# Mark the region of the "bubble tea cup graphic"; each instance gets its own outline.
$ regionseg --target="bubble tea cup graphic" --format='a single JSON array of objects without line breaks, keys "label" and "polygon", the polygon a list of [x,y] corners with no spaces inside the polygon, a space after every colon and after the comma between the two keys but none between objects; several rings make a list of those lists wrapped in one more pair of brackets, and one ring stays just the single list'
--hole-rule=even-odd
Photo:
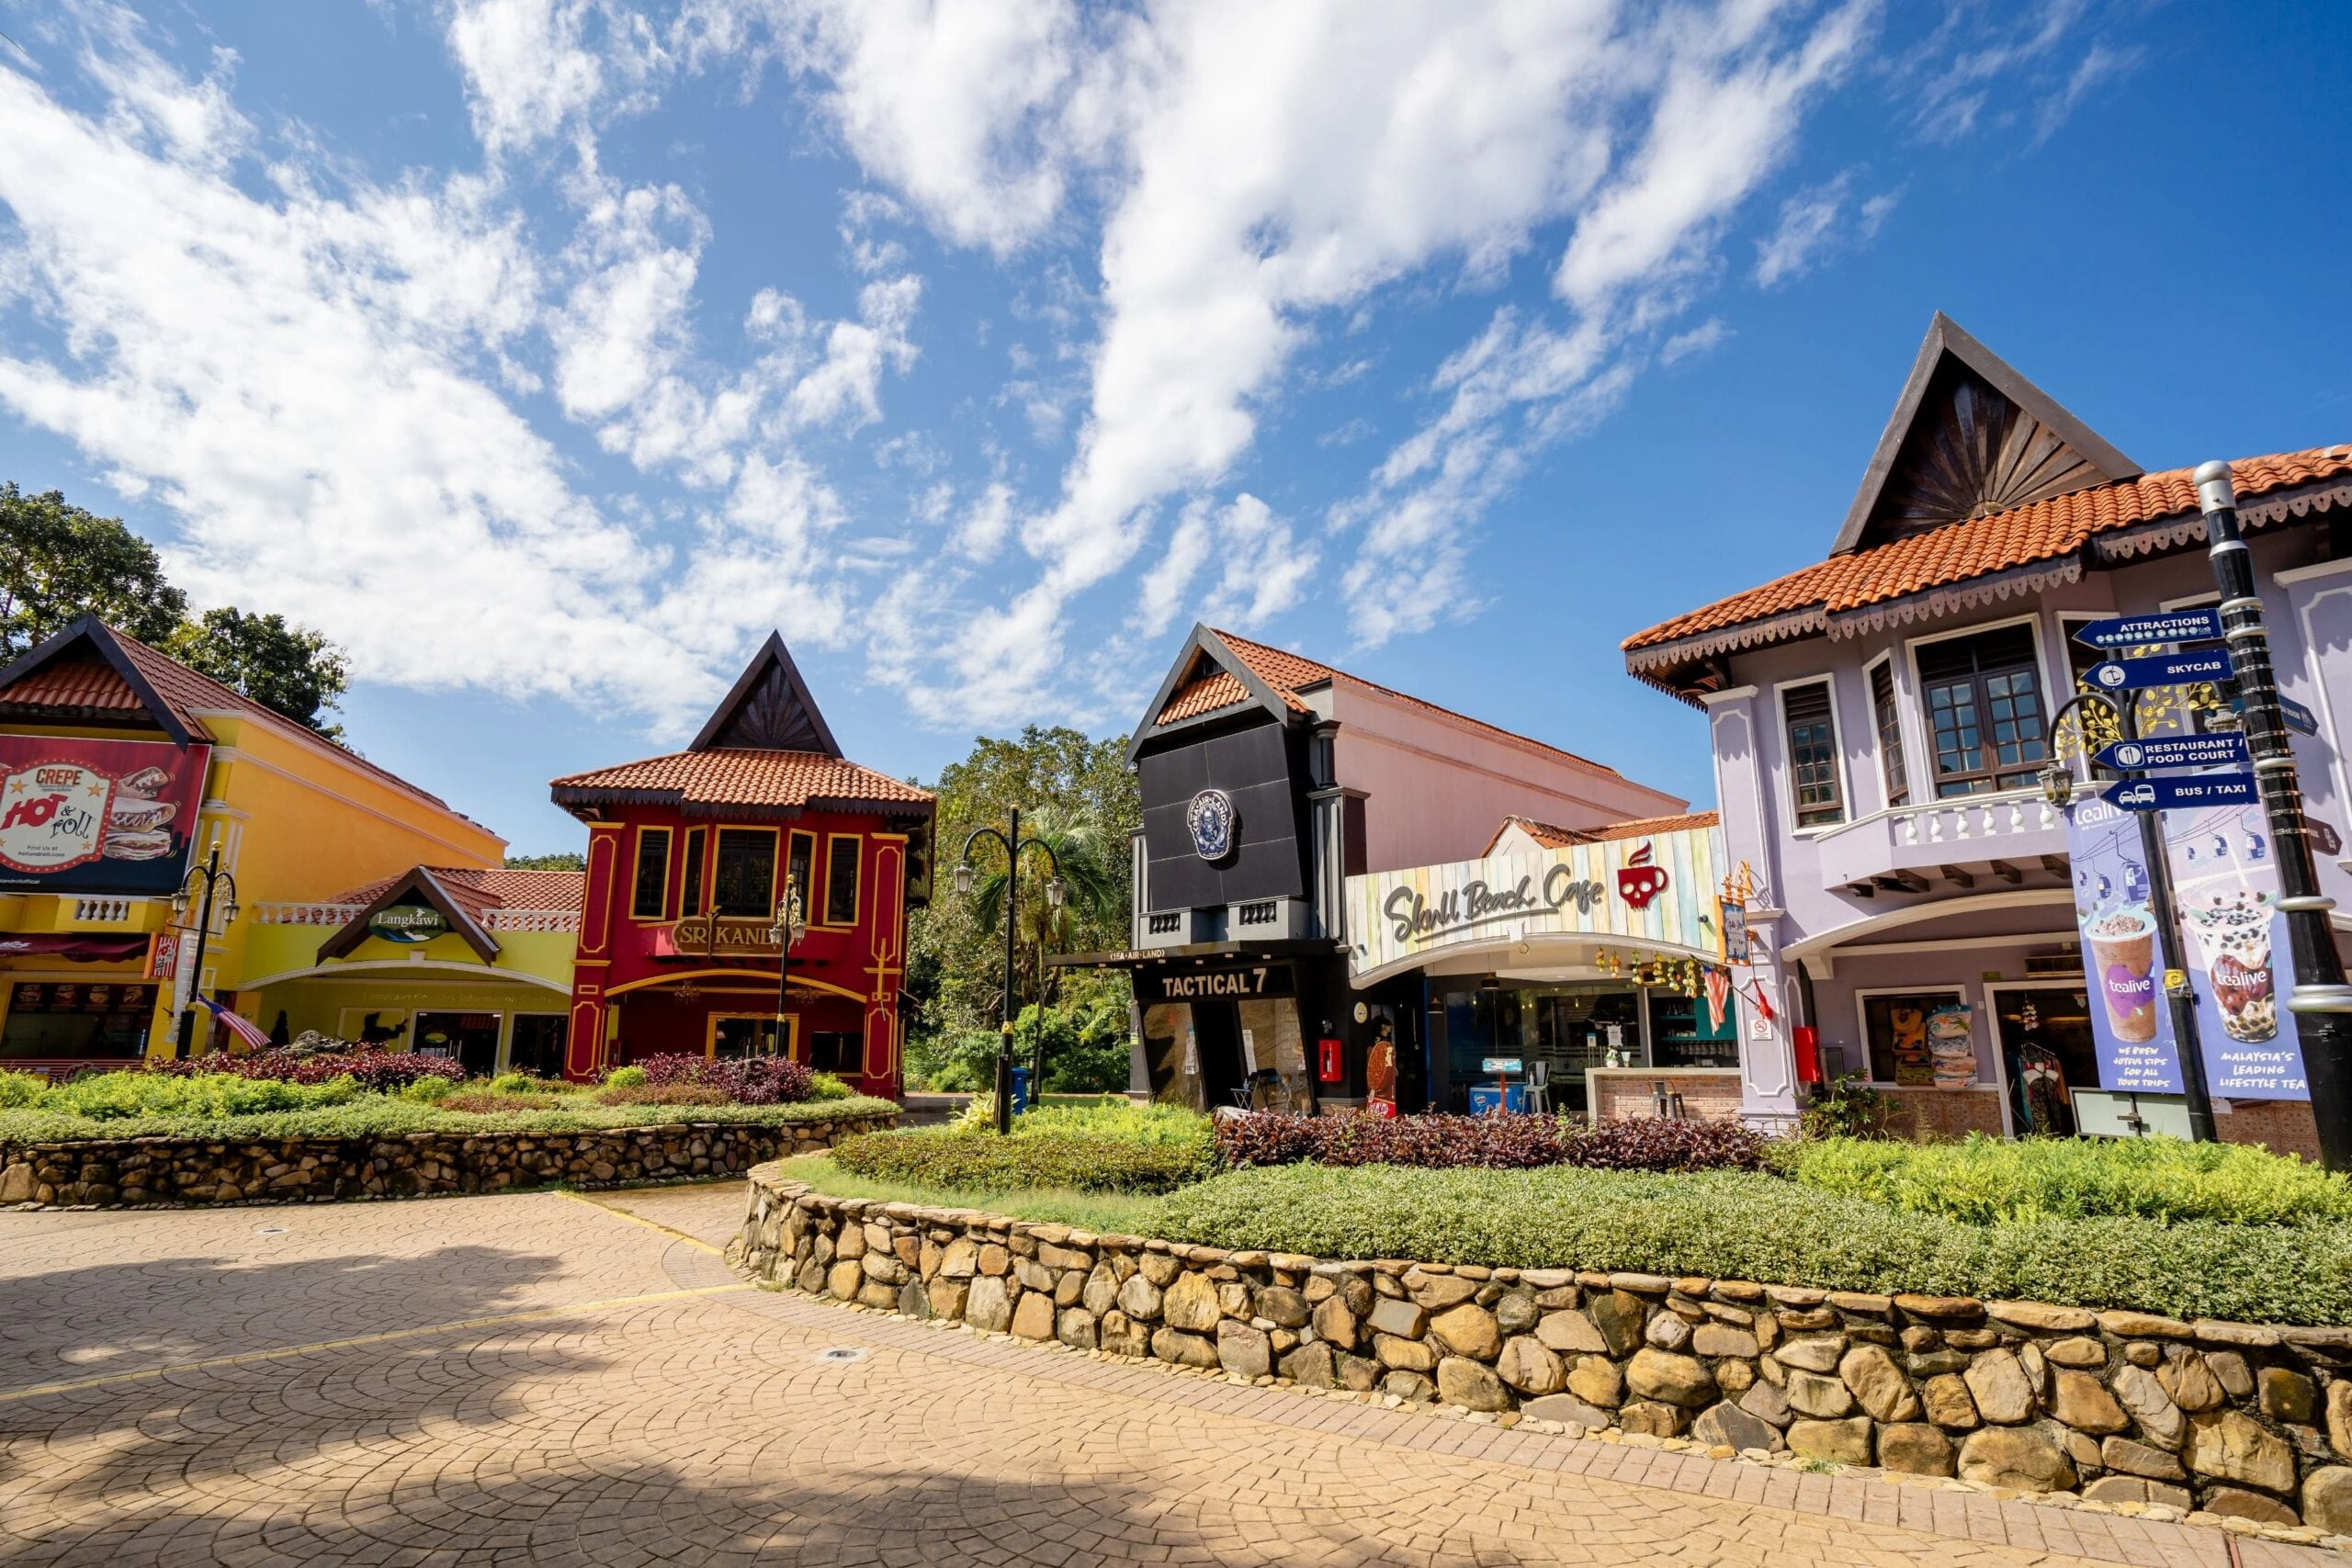
[{"label": "bubble tea cup graphic", "polygon": [[2247,1043],[2271,1041],[2278,1033],[2272,947],[2273,911],[2269,905],[2267,823],[2257,810],[2200,812],[2174,835],[2174,862],[2181,869],[2184,923],[2197,945],[2228,1037]]},{"label": "bubble tea cup graphic", "polygon": [[2096,915],[2086,923],[2085,931],[2092,950],[2094,968],[2114,1036],[2121,1043],[2145,1043],[2154,1040],[2157,1026],[2156,990],[2154,973],[2155,922],[2146,907],[2122,907]]}]

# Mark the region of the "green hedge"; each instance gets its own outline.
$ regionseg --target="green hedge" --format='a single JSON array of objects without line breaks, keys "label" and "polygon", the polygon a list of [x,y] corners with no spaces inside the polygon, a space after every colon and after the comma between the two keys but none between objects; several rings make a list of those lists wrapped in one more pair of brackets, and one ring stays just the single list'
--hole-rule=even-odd
[{"label": "green hedge", "polygon": [[997,1136],[983,1107],[956,1125],[862,1135],[837,1145],[832,1157],[842,1169],[870,1179],[985,1190],[1060,1188],[1088,1191],[1162,1192],[1201,1180],[1218,1167],[1208,1118],[1169,1107],[1136,1107],[1116,1100],[1095,1105],[1044,1108],[1019,1117],[1010,1136]]},{"label": "green hedge", "polygon": [[2131,1216],[2162,1221],[2207,1220],[2244,1224],[2290,1224],[2315,1218],[2352,1219],[2352,1182],[2291,1156],[2276,1156],[2255,1146],[2154,1138],[2126,1140],[2043,1139],[2004,1141],[1976,1135],[1959,1143],[1926,1144],[1836,1138],[1781,1145],[1776,1163],[1801,1184],[1819,1190],[1865,1198],[1913,1213],[1935,1214],[1979,1224],[2105,1216]]},{"label": "green hedge", "polygon": [[2331,1325],[2352,1323],[2352,1224],[2331,1221],[2269,1226],[2107,1217],[1975,1225],[1748,1172],[1663,1176],[1559,1168],[1525,1171],[1285,1168],[1233,1172],[1161,1200],[1159,1235],[1204,1244],[1361,1258],[1393,1258],[1520,1267],[1570,1267],[1713,1277],[1864,1292],[1949,1293],[2254,1321]]},{"label": "green hedge", "polygon": [[786,1105],[599,1105],[584,1095],[551,1096],[548,1109],[480,1114],[449,1111],[401,1097],[362,1093],[337,1104],[249,1113],[155,1113],[93,1116],[58,1110],[0,1110],[0,1146],[150,1136],[224,1140],[390,1136],[418,1133],[545,1133],[652,1126],[684,1122],[741,1125],[782,1125],[884,1114],[899,1109],[889,1101],[863,1097]]}]

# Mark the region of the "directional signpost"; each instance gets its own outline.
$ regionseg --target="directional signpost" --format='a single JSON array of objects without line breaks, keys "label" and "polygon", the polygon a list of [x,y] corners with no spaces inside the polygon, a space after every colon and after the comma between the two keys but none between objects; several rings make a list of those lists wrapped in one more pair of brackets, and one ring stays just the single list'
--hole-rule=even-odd
[{"label": "directional signpost", "polygon": [[2086,624],[2074,632],[2075,639],[2094,648],[2113,649],[2222,639],[2224,631],[2218,611],[2207,608],[2107,619]]},{"label": "directional signpost", "polygon": [[2259,798],[2252,773],[2165,775],[2131,780],[2109,785],[2102,795],[2120,809],[2146,812],[2174,809],[2192,809],[2254,803]]},{"label": "directional signpost", "polygon": [[2231,676],[2229,654],[2220,649],[2142,657],[2105,661],[2090,668],[2083,676],[2094,688],[2108,692],[2219,681]]},{"label": "directional signpost", "polygon": [[2279,694],[2275,699],[2287,728],[2306,736],[2316,737],[2318,733],[2317,716],[2306,706]]},{"label": "directional signpost", "polygon": [[2117,741],[2098,750],[2094,759],[2102,765],[2124,771],[2181,767],[2245,766],[2251,756],[2244,735],[2236,731]]}]

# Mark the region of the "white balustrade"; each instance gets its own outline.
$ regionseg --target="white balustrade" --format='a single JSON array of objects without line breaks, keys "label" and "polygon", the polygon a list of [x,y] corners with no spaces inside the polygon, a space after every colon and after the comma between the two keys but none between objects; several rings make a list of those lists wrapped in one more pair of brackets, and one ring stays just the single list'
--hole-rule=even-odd
[{"label": "white balustrade", "polygon": [[127,922],[130,918],[132,900],[124,898],[82,897],[76,899],[74,915],[74,922],[84,924],[107,924]]},{"label": "white balustrade", "polygon": [[1825,886],[1849,885],[1896,872],[1929,869],[1939,863],[1964,863],[2063,851],[2063,840],[2019,846],[2013,841],[2033,835],[2064,835],[2064,816],[2035,789],[1993,795],[1935,799],[1885,809],[1815,837]]},{"label": "white balustrade", "polygon": [[485,911],[483,923],[486,929],[494,931],[557,933],[577,931],[580,928],[580,911],[560,909],[546,910],[495,908]]},{"label": "white balustrade", "polygon": [[253,907],[251,917],[257,924],[326,927],[337,927],[346,924],[365,910],[365,905],[318,902],[314,903],[269,903]]}]

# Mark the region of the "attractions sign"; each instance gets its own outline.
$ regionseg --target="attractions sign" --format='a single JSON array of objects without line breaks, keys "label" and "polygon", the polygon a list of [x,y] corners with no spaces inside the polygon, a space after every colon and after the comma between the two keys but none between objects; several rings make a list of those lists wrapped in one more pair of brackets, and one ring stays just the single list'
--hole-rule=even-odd
[{"label": "attractions sign", "polygon": [[1722,962],[1718,899],[1725,858],[1719,829],[1696,829],[1421,867],[1347,878],[1347,900],[1352,970],[1359,976],[1461,947],[1527,936],[1589,935],[1606,942],[1682,952],[1709,962]]},{"label": "attractions sign", "polygon": [[25,890],[169,895],[184,878],[210,753],[208,746],[13,735],[0,737],[0,887]]}]

